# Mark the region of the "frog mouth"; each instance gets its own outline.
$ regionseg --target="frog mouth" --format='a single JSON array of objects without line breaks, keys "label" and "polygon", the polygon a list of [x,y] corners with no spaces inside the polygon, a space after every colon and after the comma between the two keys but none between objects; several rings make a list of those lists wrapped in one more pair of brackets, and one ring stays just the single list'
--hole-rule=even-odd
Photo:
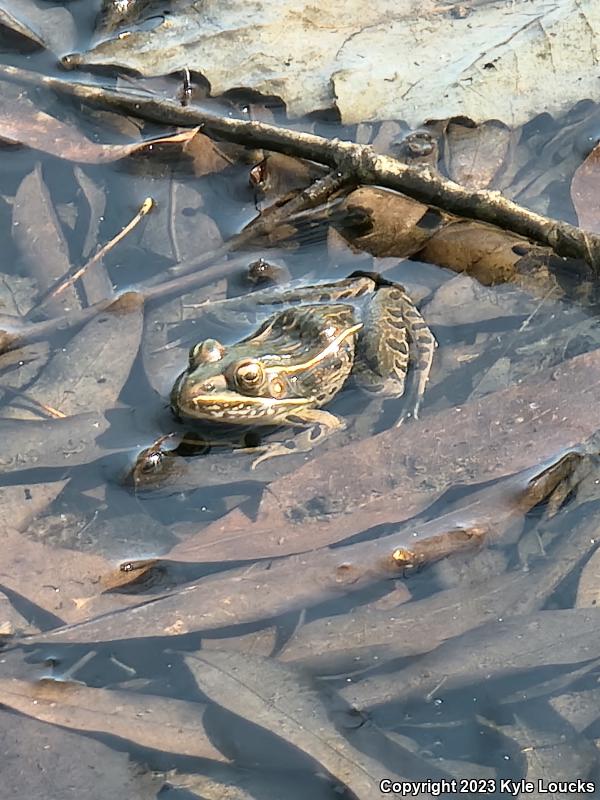
[{"label": "frog mouth", "polygon": [[266,423],[273,423],[293,410],[310,405],[314,398],[284,398],[280,399],[248,396],[242,395],[232,391],[221,391],[213,394],[203,394],[184,398],[180,395],[178,405],[179,409],[191,417],[216,421],[222,421],[230,423],[254,421],[262,421]]}]

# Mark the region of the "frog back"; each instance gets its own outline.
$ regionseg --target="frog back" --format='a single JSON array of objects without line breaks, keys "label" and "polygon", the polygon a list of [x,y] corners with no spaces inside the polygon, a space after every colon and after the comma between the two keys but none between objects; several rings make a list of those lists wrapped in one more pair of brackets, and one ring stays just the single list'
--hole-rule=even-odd
[{"label": "frog back", "polygon": [[286,309],[272,316],[251,336],[235,347],[261,361],[266,369],[278,371],[287,384],[289,393],[297,397],[312,398],[314,407],[324,406],[342,387],[353,369],[357,333],[361,325],[356,309],[350,304],[306,304]]}]

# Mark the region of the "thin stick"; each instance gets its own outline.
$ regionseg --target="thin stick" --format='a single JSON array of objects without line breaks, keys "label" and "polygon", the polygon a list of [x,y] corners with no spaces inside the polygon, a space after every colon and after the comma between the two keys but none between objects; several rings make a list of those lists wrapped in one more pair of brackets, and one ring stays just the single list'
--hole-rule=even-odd
[{"label": "thin stick", "polygon": [[153,198],[147,197],[139,210],[129,223],[112,239],[105,245],[81,267],[75,269],[59,279],[58,283],[50,287],[42,296],[33,308],[27,313],[27,318],[31,319],[32,315],[50,299],[56,297],[72,285],[88,270],[96,264],[136,227],[139,223],[151,210],[154,206]]}]

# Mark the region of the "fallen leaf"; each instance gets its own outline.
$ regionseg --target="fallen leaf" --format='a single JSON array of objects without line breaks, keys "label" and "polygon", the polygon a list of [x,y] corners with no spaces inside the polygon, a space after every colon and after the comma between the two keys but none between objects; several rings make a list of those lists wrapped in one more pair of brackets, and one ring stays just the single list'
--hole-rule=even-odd
[{"label": "fallen leaf", "polygon": [[[579,608],[592,607],[596,607],[600,605],[600,551],[596,551],[584,566],[579,580],[575,605]],[[590,532],[591,540],[595,539],[594,532]]]},{"label": "fallen leaf", "polygon": [[337,731],[330,719],[327,708],[317,692],[299,672],[268,659],[233,652],[201,651],[197,655],[185,657],[185,661],[202,692],[214,702],[277,735],[306,753],[338,780],[347,786],[359,800],[371,800],[379,790],[382,769],[380,764],[356,748]]},{"label": "fallen leaf", "polygon": [[371,187],[360,187],[348,195],[334,211],[333,223],[338,231],[350,244],[379,258],[388,256],[407,257],[422,249],[426,243],[443,224],[443,215],[437,211],[430,211],[427,206],[397,193]]},{"label": "fallen leaf", "polygon": [[25,44],[32,49],[45,48],[45,43],[35,31],[28,25],[24,21],[20,20],[5,9],[0,8],[0,30],[5,38],[14,38],[21,47]]},{"label": "fallen leaf", "polygon": [[[500,536],[504,530],[489,513],[485,502],[476,500],[430,522],[413,522],[386,536],[333,549],[323,549],[230,570],[224,574],[209,576],[173,592],[164,593],[118,614],[105,613],[113,609],[112,599],[103,597],[92,598],[86,608],[88,621],[54,630],[42,637],[43,641],[82,642],[118,640],[148,636],[175,636],[197,631],[206,631],[278,616],[288,611],[306,608],[342,595],[358,591],[380,580],[401,577],[405,571],[478,546],[491,537]],[[517,475],[506,487],[504,518],[521,515],[545,498],[570,472],[572,462],[581,459],[579,455],[569,454],[543,470],[535,469],[531,475]],[[28,644],[39,640],[35,637],[28,637]]]},{"label": "fallen leaf", "polygon": [[[68,417],[83,412],[101,414],[117,405],[117,400],[137,355],[141,339],[143,322],[143,302],[139,295],[128,292],[128,298],[122,297],[93,319],[72,337],[66,345],[55,352],[35,383],[27,389],[27,397],[36,402],[57,410]],[[4,417],[16,419],[39,419],[38,411],[12,407],[3,410]]]},{"label": "fallen leaf", "polygon": [[139,746],[179,755],[223,761],[228,760],[211,742],[203,724],[206,705],[139,692],[89,687],[77,682],[47,679],[27,681],[16,678],[0,678],[0,698],[3,705],[29,717],[68,729],[115,736]]},{"label": "fallen leaf", "polygon": [[341,690],[341,695],[357,709],[408,699],[417,696],[422,698],[442,686],[445,693],[462,686],[544,667],[577,664],[600,658],[600,643],[597,635],[600,624],[600,609],[566,609],[562,610],[547,610],[506,621],[493,621],[448,641],[391,675],[385,674],[373,676],[347,686]]},{"label": "fallen leaf", "polygon": [[[600,350],[578,356],[540,373],[535,378],[485,396],[461,407],[423,415],[421,419],[364,440],[317,455],[294,473],[293,480],[286,474],[270,483],[253,520],[237,508],[175,547],[168,558],[199,562],[264,558],[313,549],[344,539],[382,523],[403,521],[420,511],[451,486],[486,481],[533,466],[587,439],[600,425],[600,408],[590,401],[600,377]],[[260,468],[252,474],[260,479]]]},{"label": "fallen leaf", "polygon": [[40,630],[36,626],[31,624],[15,607],[7,596],[5,592],[0,591],[0,643],[4,637],[27,634],[31,634]]},{"label": "fallen leaf", "polygon": [[[0,709],[0,751],[2,755],[2,791],[6,798],[26,798],[30,800],[63,800],[67,798],[84,797],[88,800],[104,800],[108,797],[125,797],[129,800],[154,800],[163,782],[161,778],[148,770],[142,770],[123,753],[101,742],[32,720]],[[33,767],[24,769],[26,764]]]},{"label": "fallen leaf", "polygon": [[[543,700],[527,698],[526,702],[519,703],[515,710],[513,724],[492,725],[501,736],[513,739],[526,765],[525,780],[529,781],[533,789],[528,795],[534,800],[545,800],[551,790],[548,786],[550,774],[553,781],[565,782],[581,780],[582,776],[589,776],[598,767],[598,751],[593,741],[578,732]],[[477,719],[485,720],[485,714]]]},{"label": "fallen leaf", "polygon": [[[456,637],[482,624],[540,610],[560,584],[589,558],[592,564],[596,554],[590,555],[597,547],[593,534],[596,523],[592,512],[570,528],[559,536],[545,557],[526,570],[520,568],[493,576],[474,585],[462,581],[456,586],[385,611],[369,606],[355,608],[347,614],[317,618],[302,626],[286,644],[277,657],[284,662],[299,662],[314,674],[341,673],[380,665],[385,661],[419,655],[434,649],[443,641]],[[487,512],[492,519],[497,514],[498,535],[510,525],[518,525],[518,519],[506,498],[504,486],[515,479],[507,478],[481,492],[489,497]],[[245,644],[242,640],[238,649],[245,650]]]},{"label": "fallen leaf", "polygon": [[[84,413],[62,418],[40,420],[0,418],[0,475],[36,467],[67,467],[87,463],[110,451],[96,444],[96,440],[108,427],[108,423],[102,414],[92,413]],[[8,408],[3,410],[8,414]]]},{"label": "fallen leaf", "polygon": [[600,143],[589,154],[585,160],[576,170],[571,183],[571,196],[577,215],[579,225],[593,233],[600,233],[600,203],[598,193],[598,185],[600,178]]},{"label": "fallen leaf", "polygon": [[467,17],[440,13],[436,0],[407,4],[386,0],[366,6],[361,0],[340,0],[317,6],[310,0],[281,0],[275,5],[264,2],[249,4],[243,0],[224,4],[215,0],[177,10],[152,31],[142,31],[101,43],[87,53],[68,56],[63,61],[66,66],[123,68],[145,75],[165,75],[189,69],[204,75],[215,96],[240,87],[282,98],[291,117],[337,106],[344,124],[379,119],[405,119],[412,128],[434,116],[439,120],[463,114],[477,122],[498,118],[515,127],[540,112],[559,113],[584,98],[596,96],[596,39],[600,26],[600,12],[595,0],[568,0],[550,5],[544,0],[479,3]]},{"label": "fallen leaf", "polygon": [[0,11],[0,27],[4,28],[5,39],[14,37],[21,50],[24,42],[33,49],[44,48],[58,54],[62,54],[69,51],[75,44],[77,40],[77,34],[73,16],[67,8],[57,6],[51,7],[39,5],[32,0],[2,0]]},{"label": "fallen leaf", "polygon": [[[24,177],[16,193],[13,209],[12,235],[20,254],[24,269],[36,283],[39,292],[43,293],[70,270],[70,256],[68,246],[61,226],[54,209],[51,197],[43,177],[41,164],[38,163],[33,171]],[[54,315],[60,315],[80,308],[80,303],[74,287],[70,286],[60,297],[50,299],[47,304],[48,312]]]},{"label": "fallen leaf", "polygon": [[450,120],[445,131],[445,158],[449,177],[456,182],[471,189],[484,189],[490,185],[506,159],[512,135],[511,130],[501,122],[493,120],[476,125],[469,120],[460,119]]},{"label": "fallen leaf", "polygon": [[[113,569],[113,565],[102,557],[93,554],[46,546],[42,543],[33,541],[25,535],[13,529],[7,521],[0,533],[0,540],[3,556],[0,566],[0,585],[18,594],[27,602],[35,604],[45,612],[65,621],[82,618],[78,598],[96,595],[104,589],[102,578]],[[115,607],[119,605],[119,595],[113,595]]]},{"label": "fallen leaf", "polygon": [[7,95],[0,104],[2,115],[0,119],[0,139],[13,144],[19,144],[48,153],[59,158],[81,163],[99,164],[119,160],[141,151],[150,150],[157,145],[185,143],[195,136],[196,130],[192,129],[167,136],[162,136],[125,144],[101,144],[88,139],[73,125],[68,124],[40,110],[23,94],[14,95],[9,88]]}]

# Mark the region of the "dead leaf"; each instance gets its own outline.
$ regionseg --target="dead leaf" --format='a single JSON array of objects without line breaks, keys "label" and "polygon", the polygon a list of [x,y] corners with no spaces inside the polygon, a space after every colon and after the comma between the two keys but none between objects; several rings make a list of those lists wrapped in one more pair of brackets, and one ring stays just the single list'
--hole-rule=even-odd
[{"label": "dead leaf", "polygon": [[[81,254],[83,260],[87,261],[98,248],[100,244],[99,236],[100,226],[103,220],[106,206],[106,196],[104,190],[78,166],[75,166],[73,172],[87,203],[89,213],[87,231]],[[114,297],[114,286],[101,258],[91,269],[86,270],[81,279],[88,306],[107,298]]]},{"label": "dead leaf", "polygon": [[[527,765],[525,779],[535,788],[529,793],[532,800],[543,800],[547,793],[548,776],[552,774],[552,781],[562,782],[577,781],[578,776],[589,776],[598,766],[598,750],[589,737],[576,732],[570,724],[557,713],[550,709],[544,700],[527,698],[527,703],[519,703],[515,709],[513,724],[491,725],[501,736],[513,739]],[[478,720],[484,721],[487,714],[483,714]]]},{"label": "dead leaf", "polygon": [[86,463],[107,453],[106,449],[96,444],[96,440],[108,427],[108,423],[102,414],[86,413],[55,419],[8,419],[9,408],[4,408],[7,418],[0,418],[0,475],[36,467],[67,467]]},{"label": "dead leaf", "polygon": [[264,159],[253,167],[250,173],[250,182],[260,193],[262,199],[271,199],[284,197],[293,192],[297,192],[311,185],[315,180],[324,176],[326,169],[320,165],[297,158],[279,153],[268,153]]},{"label": "dead leaf", "polygon": [[32,0],[2,0],[0,11],[0,26],[3,30],[3,41],[14,39],[21,50],[24,43],[33,49],[45,48],[57,54],[68,52],[76,44],[77,36],[73,16],[67,8],[56,6],[39,5]]},{"label": "dead leaf", "polygon": [[398,257],[407,257],[420,250],[443,223],[442,214],[437,211],[430,211],[427,206],[396,193],[373,187],[361,187],[349,194],[335,210],[333,222],[336,228],[345,239],[356,248],[366,251],[377,257],[393,256]]},{"label": "dead leaf", "polygon": [[551,252],[548,248],[533,245],[527,240],[484,223],[467,220],[459,220],[448,224],[433,235],[417,255],[418,259],[460,272],[465,272],[488,287],[511,282],[541,297],[552,292],[561,297],[565,292],[557,277],[549,267]]},{"label": "dead leaf", "polygon": [[[277,657],[284,662],[299,662],[314,674],[340,673],[361,667],[365,669],[393,659],[415,656],[431,651],[442,642],[488,622],[534,612],[542,608],[559,585],[590,557],[597,545],[593,538],[595,523],[593,514],[588,514],[567,533],[563,532],[543,559],[538,559],[528,571],[518,568],[506,573],[493,575],[475,584],[462,581],[456,586],[384,611],[372,606],[361,606],[344,615],[317,618],[302,626],[285,645]],[[504,536],[510,526],[519,525],[519,519],[506,494],[506,489],[515,479],[510,477],[480,491],[483,511],[487,499],[488,505],[485,511],[492,519],[497,515],[498,536]],[[245,650],[245,642],[241,641],[238,649]]]},{"label": "dead leaf", "polygon": [[23,47],[24,43],[32,49],[45,48],[45,43],[35,31],[24,22],[18,19],[5,9],[0,8],[0,30],[4,38],[15,39],[17,44]]},{"label": "dead leaf", "polygon": [[574,173],[571,185],[571,198],[577,214],[579,225],[593,233],[600,233],[600,200],[598,190],[600,178],[600,143],[591,152]]},{"label": "dead leaf", "polygon": [[[112,609],[110,596],[108,608],[104,597],[92,598],[85,608],[90,621],[53,631],[42,637],[44,641],[77,642],[103,641],[144,636],[175,636],[197,631],[205,631],[278,616],[288,611],[309,607],[344,594],[358,591],[382,579],[400,577],[405,571],[478,546],[487,539],[503,532],[485,505],[476,500],[432,522],[414,522],[387,536],[333,549],[324,549],[230,570],[223,575],[210,576],[174,592],[167,592],[117,615],[105,612]],[[568,455],[543,470],[536,469],[528,476],[519,475],[507,484],[505,519],[520,515],[545,498],[568,473],[571,462],[580,457]],[[28,643],[37,641],[36,637],[29,637]]]},{"label": "dead leaf", "polygon": [[[78,735],[0,709],[0,751],[2,755],[2,791],[5,797],[33,800],[63,800],[67,798],[84,797],[88,800],[104,800],[108,797],[125,797],[129,800],[154,800],[163,782],[161,777],[132,763],[128,755],[91,738]],[[33,765],[25,770],[24,765]]]},{"label": "dead leaf", "polygon": [[461,686],[511,675],[542,667],[581,663],[600,658],[600,644],[597,635],[600,623],[600,609],[567,609],[563,610],[547,610],[506,621],[494,621],[447,641],[407,666],[391,674],[377,675],[349,685],[341,690],[342,696],[358,710],[375,705],[426,696],[442,686],[444,694]]},{"label": "dead leaf", "polygon": [[[39,293],[43,293],[67,273],[70,267],[70,256],[68,246],[53,206],[52,200],[42,174],[41,164],[38,163],[33,171],[23,179],[17,191],[13,209],[12,234],[22,259],[24,268],[36,282]],[[48,300],[47,309],[52,315],[59,315],[81,308],[75,288],[69,287],[59,298]]]},{"label": "dead leaf", "polygon": [[[584,566],[578,584],[576,601],[575,605],[579,608],[592,607],[600,606],[600,551],[596,551]],[[590,532],[591,536],[594,537],[594,532]]]},{"label": "dead leaf", "polygon": [[[57,480],[44,483],[28,483],[20,485],[12,485],[0,486],[0,530],[7,530],[12,528],[23,531],[37,515],[43,513],[46,509],[58,496],[66,485],[68,480]],[[23,576],[19,574],[18,579],[22,580]]]},{"label": "dead leaf", "polygon": [[445,159],[448,166],[448,176],[457,183],[472,189],[483,189],[489,187],[506,159],[512,134],[509,128],[501,122],[493,120],[477,125],[463,117],[449,121],[445,131]]},{"label": "dead leaf", "polygon": [[184,658],[199,687],[212,701],[270,731],[306,753],[338,780],[347,786],[359,800],[371,800],[379,790],[381,765],[359,750],[338,732],[331,721],[327,708],[317,692],[299,672],[268,659],[232,652],[202,651],[193,656]]},{"label": "dead leaf", "polygon": [[[48,153],[59,158],[81,163],[99,164],[119,160],[141,151],[150,150],[158,145],[185,143],[195,136],[196,130],[192,129],[168,136],[163,136],[126,144],[102,144],[89,140],[74,127],[38,109],[22,92],[16,96],[9,89],[8,95],[0,105],[2,112],[0,119],[0,139],[10,143],[22,145]],[[3,89],[8,84],[2,83]]]},{"label": "dead leaf", "polygon": [[[137,355],[141,338],[143,322],[143,304],[138,295],[129,292],[131,301],[126,309],[116,301],[103,313],[97,316],[73,336],[66,346],[57,350],[34,384],[28,388],[26,397],[57,410],[68,417],[82,412],[102,414],[108,409],[117,405],[117,400]],[[38,409],[29,410],[20,406],[3,409],[4,418],[38,420],[40,415]]]},{"label": "dead leaf", "polygon": [[587,97],[596,97],[596,40],[600,24],[597,0],[566,0],[550,6],[544,1],[478,3],[471,14],[464,17],[441,13],[437,0],[406,4],[387,0],[367,5],[361,0],[343,0],[316,5],[310,0],[280,0],[277,4],[236,1],[225,4],[214,0],[176,10],[160,26],[100,43],[89,52],[66,57],[62,62],[68,67],[120,67],[144,75],[166,75],[188,69],[203,74],[215,96],[239,87],[282,98],[292,118],[335,106],[345,124],[382,119],[405,119],[412,128],[433,117],[440,120],[462,114],[478,122],[498,118],[517,126],[541,111],[556,114]]},{"label": "dead leaf", "polygon": [[[104,589],[100,579],[113,568],[112,564],[100,556],[61,548],[49,547],[39,542],[34,542],[25,535],[16,531],[8,523],[3,526],[0,537],[3,556],[0,566],[0,584],[17,593],[27,601],[34,603],[46,612],[66,621],[81,618],[79,599],[95,595]],[[114,595],[114,603],[117,608],[119,601],[118,595]]]},{"label": "dead leaf", "polygon": [[31,634],[39,631],[39,628],[32,624],[20,614],[4,592],[0,590],[0,643],[4,637],[8,637],[16,635]]},{"label": "dead leaf", "polygon": [[16,678],[0,678],[0,697],[3,705],[29,717],[68,729],[115,736],[139,746],[179,755],[223,761],[229,761],[211,742],[202,723],[206,708],[203,704],[138,692],[88,687],[80,683],[61,680],[44,679],[30,682]]},{"label": "dead leaf", "polygon": [[[600,377],[600,350],[578,356],[540,373],[536,378],[481,398],[462,407],[429,414],[398,429],[393,428],[371,438],[317,455],[294,473],[293,480],[286,474],[270,483],[253,521],[237,508],[173,549],[169,558],[200,562],[262,558],[309,550],[342,540],[377,524],[401,521],[419,512],[449,487],[459,483],[474,484],[534,466],[588,438],[600,425],[600,408],[590,401]],[[254,475],[260,479],[260,468]]]},{"label": "dead leaf", "polygon": [[193,135],[183,144],[182,152],[191,158],[193,174],[198,177],[219,172],[231,165],[241,154],[243,148],[233,145],[217,143],[201,132],[196,130]]}]

